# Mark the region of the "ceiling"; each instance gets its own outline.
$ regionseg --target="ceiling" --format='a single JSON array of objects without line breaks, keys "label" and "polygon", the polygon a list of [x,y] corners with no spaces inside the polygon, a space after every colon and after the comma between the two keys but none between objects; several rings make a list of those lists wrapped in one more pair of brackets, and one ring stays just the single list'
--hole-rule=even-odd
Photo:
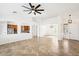
[{"label": "ceiling", "polygon": [[[40,2],[41,6],[40,8],[44,9],[46,11],[42,11],[42,12],[41,16],[40,14],[37,14],[36,16],[33,14],[28,14],[26,11],[26,13],[22,11],[26,9],[22,7],[21,6],[25,4],[27,4],[25,5],[29,7],[29,4],[27,3],[0,3],[0,17],[4,17],[13,18],[21,18],[19,17],[23,18],[27,18],[31,17],[34,18],[32,17],[37,18],[46,18],[53,17],[65,14],[66,13],[70,13],[74,12],[79,11],[79,4],[77,3],[41,3]],[[37,5],[40,3],[32,3],[32,4]],[[18,12],[16,13],[11,13],[14,11]]]}]

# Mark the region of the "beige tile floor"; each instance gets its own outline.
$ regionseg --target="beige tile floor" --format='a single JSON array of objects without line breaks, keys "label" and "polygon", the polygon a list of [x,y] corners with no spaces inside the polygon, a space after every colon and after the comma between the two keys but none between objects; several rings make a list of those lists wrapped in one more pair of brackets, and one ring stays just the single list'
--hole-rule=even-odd
[{"label": "beige tile floor", "polygon": [[79,56],[79,41],[71,40],[64,39],[62,40],[57,40],[49,38],[44,37],[39,39],[35,38],[27,40],[19,41],[11,43],[7,43],[7,44],[0,45],[0,56],[70,56],[74,55],[75,56]]}]

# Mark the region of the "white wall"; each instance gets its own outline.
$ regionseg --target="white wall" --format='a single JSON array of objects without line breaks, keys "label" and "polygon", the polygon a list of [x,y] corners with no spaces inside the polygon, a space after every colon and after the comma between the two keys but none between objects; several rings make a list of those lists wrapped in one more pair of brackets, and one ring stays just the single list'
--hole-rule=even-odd
[{"label": "white wall", "polygon": [[71,39],[79,40],[79,24],[70,24],[69,28],[70,26],[70,36],[69,34],[70,38]]},{"label": "white wall", "polygon": [[[5,21],[1,21],[0,19],[0,29],[1,27],[0,31],[1,35],[0,33],[0,45],[3,44],[12,42],[16,42],[17,41],[31,39],[32,37],[32,24],[33,26],[32,22],[26,21],[28,22],[22,21],[21,21],[9,19],[10,20]],[[14,24],[18,25],[18,33],[16,34],[7,34],[7,24]],[[21,33],[21,26],[24,25],[29,25],[31,30],[30,29],[30,33]],[[29,20],[31,20],[30,18]],[[26,20],[27,20],[27,19],[26,18]],[[13,21],[10,21],[11,20]]]},{"label": "white wall", "polygon": [[75,23],[77,24],[72,24],[74,23],[68,25],[68,33],[66,33],[64,38],[72,39],[77,40],[79,40],[79,24]]},{"label": "white wall", "polygon": [[7,26],[6,22],[0,22],[0,35],[3,34],[7,33],[6,32],[5,30],[6,28],[6,24]]}]

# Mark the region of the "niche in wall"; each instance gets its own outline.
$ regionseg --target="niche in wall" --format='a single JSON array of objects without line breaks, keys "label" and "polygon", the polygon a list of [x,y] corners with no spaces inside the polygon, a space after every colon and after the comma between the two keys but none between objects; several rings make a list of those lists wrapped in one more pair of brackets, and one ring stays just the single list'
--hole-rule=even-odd
[{"label": "niche in wall", "polygon": [[30,33],[30,26],[21,26],[21,33]]},{"label": "niche in wall", "polygon": [[17,25],[9,24],[7,24],[7,34],[17,34]]}]

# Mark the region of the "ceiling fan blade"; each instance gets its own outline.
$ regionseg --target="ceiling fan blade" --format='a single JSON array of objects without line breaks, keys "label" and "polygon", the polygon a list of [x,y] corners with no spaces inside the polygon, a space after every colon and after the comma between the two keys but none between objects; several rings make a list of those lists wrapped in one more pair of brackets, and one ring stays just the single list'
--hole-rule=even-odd
[{"label": "ceiling fan blade", "polygon": [[26,12],[29,11],[31,10],[29,10],[22,10]]},{"label": "ceiling fan blade", "polygon": [[28,14],[32,13],[32,12],[31,10]]},{"label": "ceiling fan blade", "polygon": [[31,3],[29,3],[30,7],[33,8],[34,6],[33,7]]},{"label": "ceiling fan blade", "polygon": [[39,8],[41,5],[39,5],[41,4],[37,5],[35,9]]},{"label": "ceiling fan blade", "polygon": [[35,11],[34,14],[35,15],[36,15]]},{"label": "ceiling fan blade", "polygon": [[28,9],[31,9],[25,6],[21,6]]},{"label": "ceiling fan blade", "polygon": [[37,9],[37,11],[44,11],[44,9]]},{"label": "ceiling fan blade", "polygon": [[36,11],[37,13],[42,14],[40,12]]}]

